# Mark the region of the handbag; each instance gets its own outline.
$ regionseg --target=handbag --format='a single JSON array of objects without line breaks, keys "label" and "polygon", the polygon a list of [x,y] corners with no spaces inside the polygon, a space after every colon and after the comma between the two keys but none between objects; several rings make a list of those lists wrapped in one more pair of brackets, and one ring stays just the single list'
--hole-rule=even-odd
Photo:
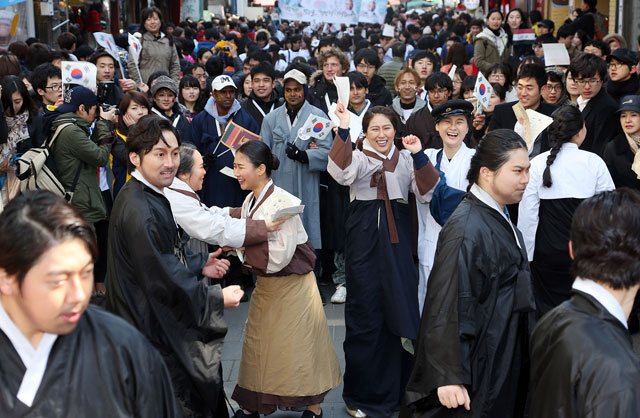
[{"label": "handbag", "polygon": [[462,200],[466,192],[447,185],[445,174],[440,168],[442,158],[443,150],[440,150],[437,155],[435,168],[437,169],[440,175],[440,181],[435,187],[429,207],[430,212],[434,219],[439,225],[444,226],[444,225]]}]

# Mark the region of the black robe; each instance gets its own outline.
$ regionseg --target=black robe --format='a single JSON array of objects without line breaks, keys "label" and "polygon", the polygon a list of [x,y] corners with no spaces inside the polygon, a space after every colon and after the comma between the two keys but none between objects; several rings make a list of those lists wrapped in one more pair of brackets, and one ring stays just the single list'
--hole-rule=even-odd
[{"label": "black robe", "polygon": [[219,405],[224,405],[220,367],[223,340],[227,330],[223,317],[224,302],[220,286],[208,286],[204,280],[199,280],[201,271],[206,261],[207,254],[192,254],[184,245],[186,233],[182,239],[173,217],[169,202],[166,198],[132,177],[121,190],[114,204],[110,222],[106,305],[108,310],[126,319],[142,332],[162,355],[169,369],[177,397],[187,408],[204,415],[214,412]]},{"label": "black robe", "polygon": [[[520,232],[516,229],[522,248],[518,248],[512,228],[500,214],[469,192],[440,232],[433,268],[429,278],[427,296],[422,316],[412,373],[406,391],[405,400],[408,407],[402,414],[417,417],[522,417],[526,403],[528,358],[527,353],[528,337],[533,326],[535,305],[533,300],[527,256]],[[467,412],[462,406],[455,409],[448,409],[440,404],[437,395],[437,387],[456,384],[466,385],[471,401],[471,411]]]},{"label": "black robe", "polygon": [[602,418],[606,417],[625,418],[636,418],[640,412],[640,359],[634,351],[631,338],[626,328],[591,295],[575,290],[572,298],[554,309],[541,319],[531,336],[531,387],[529,417],[534,418]]},{"label": "black robe", "polygon": [[159,354],[140,333],[124,321],[90,304],[73,332],[58,336],[50,352],[42,381],[31,407],[26,407],[16,396],[26,370],[18,353],[7,336],[0,330],[0,417],[45,417],[50,418],[89,417],[93,418],[130,417],[165,417],[170,418],[182,416],[174,395],[169,374]]}]

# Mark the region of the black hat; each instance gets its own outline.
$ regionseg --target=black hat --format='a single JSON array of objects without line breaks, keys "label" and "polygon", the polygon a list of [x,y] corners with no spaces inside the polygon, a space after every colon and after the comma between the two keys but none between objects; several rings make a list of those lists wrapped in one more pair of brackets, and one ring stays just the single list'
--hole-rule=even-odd
[{"label": "black hat", "polygon": [[640,96],[636,95],[629,95],[624,97],[621,101],[620,106],[617,112],[621,112],[627,110],[636,112],[640,113]]},{"label": "black hat", "polygon": [[451,116],[460,115],[470,115],[474,108],[473,104],[466,100],[460,99],[453,99],[455,100],[450,100],[438,106],[432,110],[432,115],[436,123],[443,119]]},{"label": "black hat", "polygon": [[552,20],[548,19],[542,19],[538,24],[538,26],[542,26],[550,29],[554,29],[555,28],[555,24]]},{"label": "black hat", "polygon": [[66,91],[64,95],[64,103],[56,108],[56,111],[61,114],[76,112],[80,105],[84,105],[87,109],[99,104],[96,95],[88,88],[81,86],[77,86]]},{"label": "black hat", "polygon": [[611,54],[607,56],[606,61],[609,62],[614,58],[620,62],[629,66],[633,66],[638,64],[638,55],[634,52],[626,48],[616,48]]}]

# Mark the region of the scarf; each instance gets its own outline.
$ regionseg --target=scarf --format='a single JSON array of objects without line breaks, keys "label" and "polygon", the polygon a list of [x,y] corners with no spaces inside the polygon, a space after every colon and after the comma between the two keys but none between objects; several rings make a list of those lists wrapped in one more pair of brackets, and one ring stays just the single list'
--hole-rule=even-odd
[{"label": "scarf", "polygon": [[632,152],[634,153],[634,159],[631,168],[634,173],[636,173],[638,179],[640,179],[640,132],[633,135],[629,135],[625,133],[628,142]]},{"label": "scarf", "polygon": [[485,39],[491,42],[495,45],[498,50],[500,56],[502,56],[504,52],[508,42],[508,36],[506,32],[501,27],[498,31],[497,30],[498,34],[494,31],[487,27],[477,36],[476,40],[477,39]]},{"label": "scarf", "polygon": [[10,160],[15,152],[17,144],[29,138],[29,134],[27,125],[27,121],[29,118],[29,111],[25,111],[13,117],[5,115],[9,133],[8,132],[7,142],[1,145],[0,146],[0,164]]}]

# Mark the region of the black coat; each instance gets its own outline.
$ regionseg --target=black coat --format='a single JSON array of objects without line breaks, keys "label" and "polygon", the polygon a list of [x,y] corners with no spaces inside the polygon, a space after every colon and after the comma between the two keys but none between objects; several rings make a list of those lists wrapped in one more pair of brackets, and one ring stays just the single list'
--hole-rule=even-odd
[{"label": "black coat", "polygon": [[[516,229],[521,248],[517,244],[512,228],[504,217],[470,193],[463,200],[440,232],[432,271],[430,275],[411,376],[407,386],[405,398],[413,417],[493,417],[510,418],[523,416],[527,389],[527,339],[533,326],[535,305],[531,286],[529,265],[521,233]],[[437,387],[454,384],[466,385],[471,401],[471,413],[462,407],[450,410],[440,404],[437,395]]]},{"label": "black coat", "polygon": [[617,82],[610,80],[607,82],[606,87],[607,92],[619,105],[621,102],[623,97],[630,95],[636,95],[640,87],[640,79],[636,73],[631,75],[630,79],[622,82]]},{"label": "black coat", "polygon": [[378,106],[391,106],[393,98],[391,94],[386,87],[386,83],[385,79],[377,74],[375,74],[372,79],[370,85],[369,83],[367,98],[371,103],[371,107]]},{"label": "black coat", "polygon": [[57,418],[80,417],[104,418],[111,417],[163,417],[170,418],[181,416],[180,408],[174,395],[169,374],[159,354],[140,333],[124,321],[90,304],[73,331],[65,335],[59,335],[54,343],[48,358],[45,372],[33,403],[30,408],[18,400],[16,396],[26,371],[24,364],[8,337],[0,330],[0,417],[46,417]]},{"label": "black coat", "polygon": [[622,323],[606,310],[594,297],[575,290],[572,298],[555,308],[540,320],[532,335],[530,348],[531,366],[531,391],[529,418],[601,418],[605,417],[626,418],[637,418],[640,410],[640,360],[634,351],[629,333]]},{"label": "black coat", "polygon": [[635,189],[640,191],[640,180],[635,172],[632,171],[631,167],[635,158],[623,131],[607,144],[603,158],[608,168],[616,188],[627,187]]},{"label": "black coat", "polygon": [[132,177],[120,191],[114,203],[110,221],[106,305],[108,310],[124,318],[142,332],[162,356],[169,370],[176,394],[195,411],[215,411],[219,402],[225,403],[219,396],[222,386],[220,367],[223,340],[227,330],[223,317],[223,296],[220,286],[208,286],[200,275],[208,254],[192,254],[184,244],[189,237],[176,227],[169,202],[166,198]]},{"label": "black coat", "polygon": [[581,149],[595,153],[602,157],[607,143],[621,131],[621,127],[617,113],[618,104],[612,97],[608,95],[604,88],[597,95],[589,100],[582,113],[585,123],[587,131],[585,139],[580,148]]},{"label": "black coat", "polygon": [[[513,130],[517,120],[515,113],[512,108],[517,102],[515,101],[497,105],[495,108],[488,127],[488,132],[498,129],[506,129]],[[550,149],[548,142],[547,131],[546,128],[536,139],[531,157],[533,157]],[[557,109],[556,105],[544,102],[541,102],[539,107],[534,110],[549,117]]]},{"label": "black coat", "polygon": [[322,72],[318,71],[311,76],[309,84],[309,88],[306,99],[312,105],[322,110],[326,114],[328,114],[328,109],[325,97],[328,94],[329,103],[337,102],[338,98],[337,94],[337,90],[334,84],[326,80]]},{"label": "black coat", "polygon": [[[254,92],[251,93],[248,99],[241,104],[241,107],[249,113],[254,118],[260,128],[266,114],[284,104],[284,98],[280,97],[274,88],[270,100],[266,102],[257,98]],[[256,107],[259,106],[262,112]],[[261,132],[255,132],[258,134]]]}]

